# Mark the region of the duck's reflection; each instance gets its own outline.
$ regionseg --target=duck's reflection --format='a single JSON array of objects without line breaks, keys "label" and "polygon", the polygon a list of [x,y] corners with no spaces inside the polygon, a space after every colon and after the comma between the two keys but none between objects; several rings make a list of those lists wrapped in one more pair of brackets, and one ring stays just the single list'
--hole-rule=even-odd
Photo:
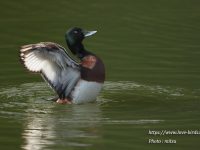
[{"label": "duck's reflection", "polygon": [[101,119],[101,113],[99,105],[95,104],[76,105],[64,106],[49,104],[48,103],[49,107],[42,107],[46,109],[42,111],[41,105],[37,107],[37,106],[32,107],[27,110],[28,115],[25,123],[24,130],[22,135],[25,141],[22,148],[28,150],[39,150],[47,148],[48,149],[55,149],[59,147],[85,147],[92,146],[92,141],[100,137],[99,132],[99,122]]}]

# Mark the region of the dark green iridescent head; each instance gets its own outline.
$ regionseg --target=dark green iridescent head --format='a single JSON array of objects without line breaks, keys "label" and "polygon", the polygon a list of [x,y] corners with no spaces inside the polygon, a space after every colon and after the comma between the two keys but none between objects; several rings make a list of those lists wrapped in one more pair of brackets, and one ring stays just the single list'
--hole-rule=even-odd
[{"label": "dark green iridescent head", "polygon": [[87,31],[77,27],[74,27],[70,29],[66,32],[65,37],[67,44],[69,48],[73,54],[78,55],[78,57],[82,57],[81,55],[81,51],[84,51],[84,47],[82,43],[82,42],[84,38],[92,35],[96,33],[98,31]]}]

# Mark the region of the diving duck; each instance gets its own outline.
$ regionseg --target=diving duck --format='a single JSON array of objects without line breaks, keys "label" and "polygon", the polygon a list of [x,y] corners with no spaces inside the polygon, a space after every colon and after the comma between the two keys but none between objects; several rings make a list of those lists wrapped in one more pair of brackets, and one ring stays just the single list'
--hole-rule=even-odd
[{"label": "diving duck", "polygon": [[95,101],[97,96],[101,90],[105,79],[105,68],[103,63],[101,59],[90,51],[86,50],[82,42],[84,38],[93,35],[98,31],[87,31],[77,27],[75,27],[68,30],[65,34],[65,38],[67,45],[69,49],[73,55],[77,56],[80,62],[75,61],[68,53],[65,48],[56,43],[50,42],[42,42],[35,44],[25,45],[21,47],[20,52],[20,58],[22,62],[27,69],[32,72],[40,73],[43,78],[58,95],[58,97],[56,100],[57,103],[66,104],[70,104],[72,103],[77,104]]}]

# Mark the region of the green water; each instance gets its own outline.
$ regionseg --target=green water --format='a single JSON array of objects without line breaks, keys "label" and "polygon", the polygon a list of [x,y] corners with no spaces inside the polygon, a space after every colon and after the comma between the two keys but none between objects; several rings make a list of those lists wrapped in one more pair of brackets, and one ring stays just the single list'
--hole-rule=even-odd
[{"label": "green water", "polygon": [[[0,2],[0,95],[0,149],[51,150],[77,150],[81,149],[90,150],[127,150],[140,149],[145,150],[150,149],[175,150],[198,149],[199,145],[200,135],[149,135],[149,130],[159,131],[164,130],[200,130],[200,58],[200,2],[195,0],[125,0],[121,1],[107,0],[96,1],[92,0],[83,1],[79,0],[61,0],[57,1],[49,0],[40,1],[36,0],[32,1],[18,0],[20,1],[9,0]],[[74,26],[78,26],[86,29],[99,31],[96,35],[84,41],[85,47],[100,56],[106,64],[107,78],[103,90],[97,99],[96,103],[80,105],[59,105],[45,100],[55,95],[38,75],[28,73],[19,62],[19,46],[26,44],[47,41],[57,42],[65,47],[64,34],[67,29]],[[168,140],[176,140],[176,144],[148,144],[149,139]]]}]

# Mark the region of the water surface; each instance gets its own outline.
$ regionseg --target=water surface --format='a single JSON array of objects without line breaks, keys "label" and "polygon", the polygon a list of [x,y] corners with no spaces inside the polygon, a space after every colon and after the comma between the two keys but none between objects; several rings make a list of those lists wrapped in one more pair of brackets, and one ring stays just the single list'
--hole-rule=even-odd
[{"label": "water surface", "polygon": [[[55,149],[83,149],[94,150],[98,149],[107,150],[114,149],[118,150],[125,149],[177,149],[196,149],[199,145],[200,135],[175,135],[161,136],[149,135],[149,130],[199,130],[200,98],[200,62],[199,58],[200,54],[200,31],[199,8],[200,2],[193,0],[154,0],[148,1],[140,0],[108,1],[104,0],[100,1],[61,0],[56,3],[52,0],[36,1],[18,1],[10,0],[0,2],[0,34],[0,69],[0,149],[50,150]],[[46,41],[57,42],[65,47],[64,36],[65,31],[72,26],[79,26],[86,29],[99,31],[96,35],[84,41],[85,47],[100,56],[105,63],[107,72],[107,80],[101,93],[97,98],[97,102],[81,105],[59,105],[47,100],[54,96],[54,92],[43,82],[40,76],[27,72],[19,62],[19,49],[21,45]],[[177,144],[148,144],[149,139],[175,139]]]}]

